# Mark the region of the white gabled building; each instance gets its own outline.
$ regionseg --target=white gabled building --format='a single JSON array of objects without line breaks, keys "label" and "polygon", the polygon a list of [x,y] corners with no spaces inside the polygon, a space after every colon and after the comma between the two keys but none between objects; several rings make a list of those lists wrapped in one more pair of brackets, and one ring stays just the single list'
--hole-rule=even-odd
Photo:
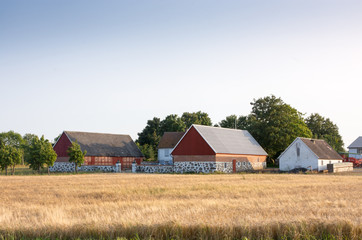
[{"label": "white gabled building", "polygon": [[348,146],[349,151],[349,155],[350,159],[352,157],[356,159],[362,159],[362,137],[360,136],[353,142]]},{"label": "white gabled building", "polygon": [[173,158],[171,154],[172,151],[179,141],[183,136],[186,133],[182,132],[165,132],[161,139],[160,140],[158,147],[158,160],[160,164],[173,164]]},{"label": "white gabled building", "polygon": [[299,137],[294,140],[282,154],[278,157],[279,163],[279,169],[282,171],[289,171],[298,168],[303,168],[315,170],[320,171],[327,170],[327,164],[342,163],[343,159],[326,141],[318,139],[300,138]]}]

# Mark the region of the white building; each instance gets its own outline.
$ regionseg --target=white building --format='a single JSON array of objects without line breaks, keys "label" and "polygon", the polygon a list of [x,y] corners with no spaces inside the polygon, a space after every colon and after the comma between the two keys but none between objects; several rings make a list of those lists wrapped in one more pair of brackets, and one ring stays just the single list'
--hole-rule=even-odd
[{"label": "white building", "polygon": [[160,142],[158,146],[158,160],[160,164],[173,164],[173,158],[171,154],[172,151],[182,137],[185,133],[183,132],[165,132],[161,139],[160,138]]},{"label": "white building", "polygon": [[328,143],[323,140],[318,139],[300,138],[298,137],[292,142],[282,154],[278,157],[279,163],[279,169],[282,171],[289,171],[298,168],[303,168],[315,170],[320,171],[327,170],[327,164],[342,163],[343,159]]},{"label": "white building", "polygon": [[352,158],[358,159],[362,159],[362,137],[360,136],[353,142],[348,146],[349,152],[349,157]]}]

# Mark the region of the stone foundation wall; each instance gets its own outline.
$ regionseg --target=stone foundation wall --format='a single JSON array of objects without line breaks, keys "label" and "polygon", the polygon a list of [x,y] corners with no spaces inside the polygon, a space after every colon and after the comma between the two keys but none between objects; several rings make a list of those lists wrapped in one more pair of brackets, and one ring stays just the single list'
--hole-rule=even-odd
[{"label": "stone foundation wall", "polygon": [[[133,172],[156,173],[212,173],[216,171],[219,172],[229,173],[233,173],[233,166],[232,162],[201,162],[199,161],[195,162],[188,161],[184,162],[174,162],[174,165],[150,165],[144,164],[138,165],[134,165],[134,168]],[[236,172],[250,171],[255,170],[260,170],[266,168],[266,162],[236,162]]]},{"label": "stone foundation wall", "polygon": [[140,165],[136,165],[135,168],[136,172],[153,173],[173,173],[174,166],[172,165],[146,165],[142,164]]},{"label": "stone foundation wall", "polygon": [[[101,166],[89,165],[78,167],[78,171],[89,172],[120,172],[121,168],[121,165],[119,164],[114,165],[116,166]],[[52,172],[74,172],[74,163],[64,162],[55,162],[53,166],[51,167],[49,167],[49,171]]]}]

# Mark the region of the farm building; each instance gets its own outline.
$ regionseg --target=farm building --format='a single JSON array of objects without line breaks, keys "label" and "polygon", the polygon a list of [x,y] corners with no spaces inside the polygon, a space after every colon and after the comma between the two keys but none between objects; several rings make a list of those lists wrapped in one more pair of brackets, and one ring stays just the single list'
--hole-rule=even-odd
[{"label": "farm building", "polygon": [[120,162],[122,170],[131,169],[133,161],[141,162],[143,155],[129,135],[108,134],[100,133],[64,131],[53,147],[58,156],[54,166],[50,169],[53,171],[73,171],[72,163],[69,163],[69,158],[67,151],[72,142],[76,142],[81,146],[82,151],[87,150],[84,163],[80,170],[89,171],[95,170],[110,171],[115,171],[116,164]]},{"label": "farm building", "polygon": [[282,154],[278,157],[279,163],[279,167],[281,171],[289,171],[294,169],[301,168],[316,170],[318,171],[327,170],[327,164],[342,163],[343,159],[326,141],[319,139],[300,138],[298,137],[292,142]]},{"label": "farm building", "polygon": [[351,157],[355,157],[362,158],[362,138],[361,136],[359,137],[353,142],[348,146],[349,152],[349,156]]},{"label": "farm building", "polygon": [[173,164],[173,158],[171,154],[172,151],[176,145],[185,133],[183,132],[165,132],[160,140],[158,147],[158,160],[160,164]]},{"label": "farm building", "polygon": [[236,172],[250,170],[262,169],[266,167],[266,160],[267,154],[263,149],[248,131],[197,125],[192,125],[187,131],[177,144],[171,154],[174,159],[174,172],[211,172],[215,171],[226,172]]}]

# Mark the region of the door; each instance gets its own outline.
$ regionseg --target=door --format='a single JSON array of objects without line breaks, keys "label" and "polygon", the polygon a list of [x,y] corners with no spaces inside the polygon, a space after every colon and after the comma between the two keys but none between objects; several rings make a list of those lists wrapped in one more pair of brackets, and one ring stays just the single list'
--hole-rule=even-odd
[{"label": "door", "polygon": [[233,169],[233,173],[236,173],[236,159],[233,159],[232,161]]}]

